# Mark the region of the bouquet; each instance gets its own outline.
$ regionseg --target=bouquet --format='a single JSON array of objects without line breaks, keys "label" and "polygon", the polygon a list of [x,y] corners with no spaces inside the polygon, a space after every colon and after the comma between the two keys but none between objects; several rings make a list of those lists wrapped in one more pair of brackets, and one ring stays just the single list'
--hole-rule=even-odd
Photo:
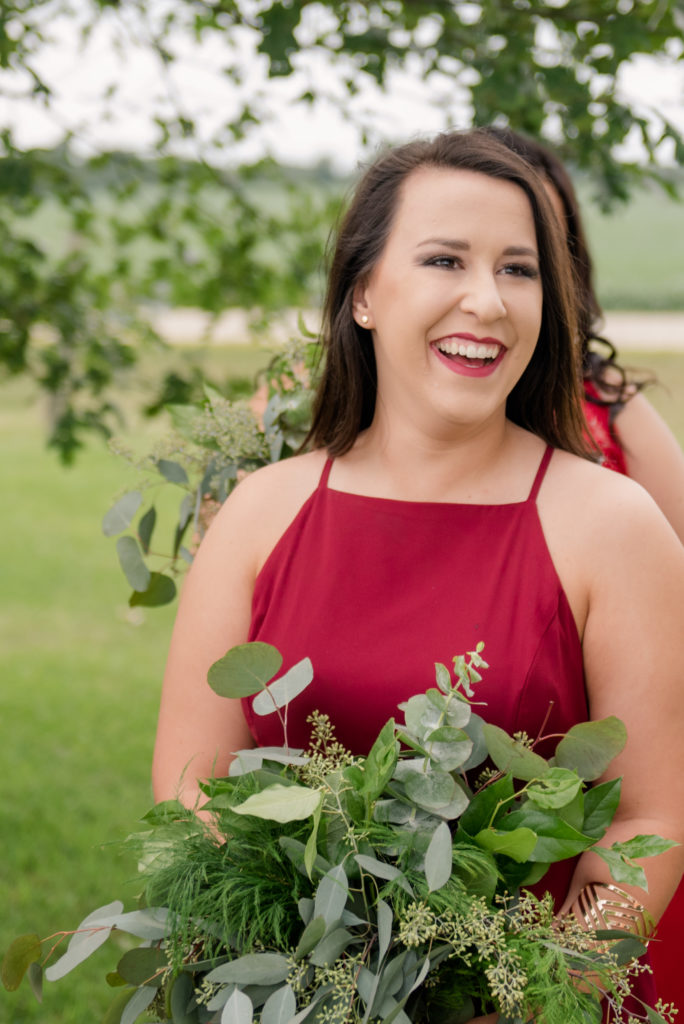
[{"label": "bouquet", "polygon": [[591,848],[608,863],[614,880],[645,886],[645,876],[634,860],[666,850],[673,843],[656,836],[641,836],[607,847],[599,846],[620,801],[620,779],[594,784],[625,743],[624,725],[615,717],[576,725],[561,738],[550,760],[535,751],[542,739],[508,734],[475,713],[475,689],[486,667],[482,647],[454,659],[453,669],[436,664],[436,685],[399,706],[404,721],[387,721],[366,757],[354,756],[335,740],[334,726],[324,714],[312,714],[309,750],[290,750],[287,741],[287,707],[313,680],[313,668],[307,658],[279,677],[282,659],[275,647],[259,642],[236,646],[210,668],[209,683],[221,696],[254,698],[254,712],[280,716],[285,745],[239,751],[228,775],[201,783],[208,802],[195,812],[172,800],[157,804],[144,818],[146,829],[129,838],[138,852],[144,887],[139,908],[126,913],[120,900],[97,909],[72,932],[17,938],[4,958],[2,977],[6,989],[17,988],[26,972],[37,996],[44,977],[52,982],[66,975],[118,930],[143,940],[125,952],[106,980],[117,992],[106,1024],[132,1024],[139,1020],[185,1024],[461,1024],[477,1014],[497,1011],[506,1024],[542,1019],[547,1024],[600,1024],[606,1000],[616,1021],[667,1024],[676,1012],[672,1006],[645,1006],[637,1015],[623,1005],[640,970],[644,942],[624,930],[585,931],[573,918],[556,919],[549,893],[539,899],[525,888],[542,879],[550,864]]}]

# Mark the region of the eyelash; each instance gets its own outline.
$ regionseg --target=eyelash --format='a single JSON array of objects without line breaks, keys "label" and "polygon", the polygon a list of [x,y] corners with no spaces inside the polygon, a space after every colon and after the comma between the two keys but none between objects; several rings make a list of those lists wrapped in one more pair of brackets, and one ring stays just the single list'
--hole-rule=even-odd
[{"label": "eyelash", "polygon": [[[505,265],[502,269],[512,276],[519,276],[534,280],[539,278],[539,271],[533,266],[526,264],[511,263]],[[461,264],[457,257],[444,255],[428,258],[423,265],[429,266],[444,267],[451,269]]]}]

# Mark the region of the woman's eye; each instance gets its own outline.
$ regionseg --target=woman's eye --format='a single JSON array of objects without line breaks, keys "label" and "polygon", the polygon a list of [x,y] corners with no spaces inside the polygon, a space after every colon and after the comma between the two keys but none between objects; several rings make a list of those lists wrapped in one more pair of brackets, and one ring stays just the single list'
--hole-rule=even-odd
[{"label": "woman's eye", "polygon": [[449,268],[453,268],[457,263],[457,258],[453,256],[443,255],[429,258],[426,262],[426,265]]},{"label": "woman's eye", "polygon": [[520,276],[532,279],[537,279],[539,276],[539,272],[535,266],[528,264],[521,264],[515,263],[513,264],[506,264],[502,269],[504,274],[512,276]]}]

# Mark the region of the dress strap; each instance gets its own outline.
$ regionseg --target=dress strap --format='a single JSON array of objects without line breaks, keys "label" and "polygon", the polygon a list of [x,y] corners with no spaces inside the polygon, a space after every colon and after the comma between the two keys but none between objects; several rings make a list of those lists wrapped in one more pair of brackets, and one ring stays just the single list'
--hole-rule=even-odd
[{"label": "dress strap", "polygon": [[334,459],[332,457],[328,457],[323,468],[319,481],[318,488],[319,490],[323,490],[327,488],[328,480]]},{"label": "dress strap", "polygon": [[551,445],[547,445],[536,474],[528,498],[528,502],[536,502],[537,496],[553,453],[554,449]]}]

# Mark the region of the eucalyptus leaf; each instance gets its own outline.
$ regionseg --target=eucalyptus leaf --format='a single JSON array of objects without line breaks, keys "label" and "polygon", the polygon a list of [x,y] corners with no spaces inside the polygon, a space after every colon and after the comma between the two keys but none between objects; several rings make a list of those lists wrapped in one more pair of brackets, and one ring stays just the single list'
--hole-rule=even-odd
[{"label": "eucalyptus leaf", "polygon": [[313,965],[321,967],[334,964],[351,943],[354,937],[349,931],[343,928],[335,928],[317,944],[310,957],[310,961]]},{"label": "eucalyptus leaf", "polygon": [[159,989],[162,979],[161,974],[168,966],[168,959],[166,953],[158,947],[138,947],[125,952],[117,964],[117,972],[124,981],[133,986],[138,987],[148,985]]},{"label": "eucalyptus leaf", "polygon": [[5,990],[12,991],[17,989],[30,965],[41,958],[41,940],[37,934],[31,933],[17,937],[10,945],[3,959],[0,976]]},{"label": "eucalyptus leaf", "polygon": [[334,867],[324,875],[319,884],[315,895],[314,912],[314,919],[323,917],[328,927],[339,921],[348,899],[349,891],[349,885],[345,869],[341,864]]},{"label": "eucalyptus leaf", "polygon": [[282,664],[282,657],[277,649],[271,645],[256,641],[233,647],[221,658],[210,667],[207,678],[212,689],[221,696],[232,698],[248,697],[262,690],[279,670]]},{"label": "eucalyptus leaf", "polygon": [[144,592],[148,588],[151,578],[151,574],[144,562],[140,548],[136,539],[129,535],[125,535],[117,539],[116,547],[120,565],[129,584],[136,592]]},{"label": "eucalyptus leaf", "polygon": [[437,685],[444,694],[448,694],[451,690],[451,676],[447,667],[441,663],[435,663],[435,676]]},{"label": "eucalyptus leaf", "polygon": [[126,1004],[120,1018],[121,1024],[135,1024],[141,1014],[148,1008],[155,998],[157,993],[157,988],[144,986],[136,989],[130,1000]]},{"label": "eucalyptus leaf", "polygon": [[247,798],[242,804],[231,807],[234,813],[242,815],[252,815],[259,818],[283,823],[307,818],[313,814],[321,804],[322,796],[320,792],[304,786],[275,784]]},{"label": "eucalyptus leaf", "polygon": [[621,752],[625,745],[627,736],[625,727],[621,720],[613,715],[603,719],[579,723],[571,728],[558,744],[555,752],[554,761],[557,766],[576,771],[584,780],[591,781],[600,777],[606,770],[611,761]]},{"label": "eucalyptus leaf", "polygon": [[408,881],[400,870],[393,865],[386,863],[368,855],[356,854],[354,858],[361,868],[371,874],[382,879],[395,882],[401,886],[409,895],[413,896],[413,891]]},{"label": "eucalyptus leaf", "polygon": [[110,935],[117,916],[123,908],[123,904],[118,900],[95,911],[82,922],[72,937],[66,951],[56,962],[45,969],[45,979],[51,982],[56,981],[63,977],[86,959],[106,942]]},{"label": "eucalyptus leaf", "polygon": [[288,1024],[296,1011],[296,997],[290,985],[284,985],[271,995],[263,1006],[260,1024]]},{"label": "eucalyptus leaf", "polygon": [[168,481],[175,484],[184,485],[189,485],[189,479],[186,471],[179,463],[166,459],[160,458],[156,464],[157,468],[162,476]]},{"label": "eucalyptus leaf", "polygon": [[321,940],[325,934],[326,930],[326,922],[323,916],[312,919],[306,926],[300,938],[294,954],[296,960],[301,960],[313,950]]},{"label": "eucalyptus leaf", "polygon": [[498,769],[505,772],[510,772],[514,778],[525,781],[529,781],[543,777],[549,769],[549,765],[546,760],[529,749],[520,741],[515,739],[498,726],[487,723],[483,727],[483,733],[489,754]]},{"label": "eucalyptus leaf", "polygon": [[304,925],[306,925],[312,920],[314,908],[314,900],[307,897],[301,897],[298,902],[298,909]]},{"label": "eucalyptus leaf", "polygon": [[408,776],[404,784],[407,796],[417,805],[431,811],[448,805],[457,795],[457,785],[453,778],[446,772],[434,770],[424,774],[414,773]]},{"label": "eucalyptus leaf", "polygon": [[480,765],[487,759],[488,755],[487,747],[483,731],[484,721],[479,715],[472,712],[469,721],[463,728],[470,739],[472,744],[472,750],[469,756],[462,766],[460,770],[464,772],[468,772]]},{"label": "eucalyptus leaf", "polygon": [[425,856],[425,872],[429,892],[437,891],[445,885],[452,873],[452,839],[450,829],[443,821],[437,827],[432,837]]},{"label": "eucalyptus leaf", "polygon": [[108,537],[115,536],[128,528],[143,501],[142,494],[136,490],[126,493],[110,508],[103,518],[102,523],[103,534]]},{"label": "eucalyptus leaf", "polygon": [[281,677],[275,680],[264,690],[257,694],[252,703],[252,707],[255,714],[262,716],[268,715],[288,704],[308,687],[313,679],[313,667],[310,658],[304,658],[290,669]]},{"label": "eucalyptus leaf", "polygon": [[399,746],[395,736],[395,723],[393,717],[384,725],[366,757],[363,774],[362,794],[370,801],[374,800],[381,794],[392,777],[397,761]]},{"label": "eucalyptus leaf", "polygon": [[252,1024],[253,1020],[253,1006],[251,1000],[242,992],[236,988],[226,1003],[223,1009],[220,1020],[220,1024]]},{"label": "eucalyptus leaf", "polygon": [[208,981],[222,985],[231,984],[249,985],[256,984],[276,984],[286,980],[290,971],[289,959],[283,954],[269,952],[247,954],[217,967],[206,975]]},{"label": "eucalyptus leaf", "polygon": [[151,572],[149,584],[144,591],[134,591],[129,600],[129,606],[158,607],[170,603],[176,597],[176,586],[172,578],[159,572]]},{"label": "eucalyptus leaf", "polygon": [[42,1002],[43,996],[43,981],[44,973],[42,965],[37,962],[32,962],[29,966],[27,972],[27,978],[34,996],[38,1002]]},{"label": "eucalyptus leaf", "polygon": [[191,976],[186,973],[181,973],[172,980],[167,997],[168,1008],[171,1014],[173,1024],[196,1024],[197,1020],[196,1011],[191,1005],[191,1000],[194,1004],[193,996],[194,988]]},{"label": "eucalyptus leaf", "polygon": [[317,853],[317,840],[323,806],[323,799],[321,798],[313,814],[313,820],[312,829],[305,847],[304,860],[304,864],[308,876],[311,880],[313,874]]},{"label": "eucalyptus leaf", "polygon": [[612,944],[610,948],[611,955],[616,957],[619,964],[626,964],[642,956],[646,951],[647,947],[647,943],[641,940],[636,936],[626,935],[624,938]]},{"label": "eucalyptus leaf", "polygon": [[376,908],[378,931],[378,959],[381,961],[385,956],[390,946],[392,935],[393,912],[390,906],[382,899],[378,899]]},{"label": "eucalyptus leaf", "polygon": [[149,553],[150,545],[156,522],[157,515],[155,506],[151,506],[140,519],[138,523],[137,532],[142,548],[145,554]]}]

